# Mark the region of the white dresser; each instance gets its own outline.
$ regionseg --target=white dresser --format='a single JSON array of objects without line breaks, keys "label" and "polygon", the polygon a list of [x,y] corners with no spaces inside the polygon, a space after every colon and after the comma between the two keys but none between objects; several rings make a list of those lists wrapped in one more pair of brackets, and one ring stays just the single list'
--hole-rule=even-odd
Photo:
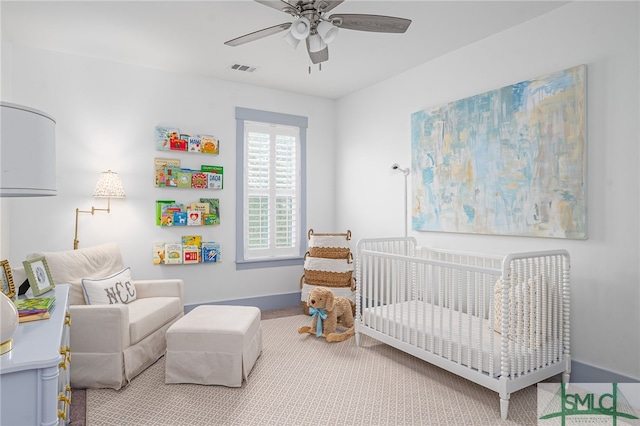
[{"label": "white dresser", "polygon": [[69,366],[71,358],[69,343],[69,329],[71,322],[68,304],[69,284],[56,285],[53,290],[42,295],[44,297],[55,295],[56,300],[49,319],[30,322],[20,324],[13,338],[13,350],[0,356],[0,426],[15,426],[32,425],[45,426],[63,425],[69,422],[69,408],[71,397],[69,374]]}]

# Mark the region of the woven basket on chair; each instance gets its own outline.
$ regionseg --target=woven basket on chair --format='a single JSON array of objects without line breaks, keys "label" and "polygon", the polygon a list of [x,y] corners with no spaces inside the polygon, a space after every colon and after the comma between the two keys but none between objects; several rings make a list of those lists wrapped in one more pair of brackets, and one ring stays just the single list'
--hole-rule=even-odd
[{"label": "woven basket on chair", "polygon": [[344,259],[348,258],[351,252],[349,244],[349,240],[351,239],[351,231],[349,230],[345,233],[330,233],[320,234],[314,233],[313,229],[309,229],[308,233],[309,245],[309,254],[314,257],[334,259]]}]

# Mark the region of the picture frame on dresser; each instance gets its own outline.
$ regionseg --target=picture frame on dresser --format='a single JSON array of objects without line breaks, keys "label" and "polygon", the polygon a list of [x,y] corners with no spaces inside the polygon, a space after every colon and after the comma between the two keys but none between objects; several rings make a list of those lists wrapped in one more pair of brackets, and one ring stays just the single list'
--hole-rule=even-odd
[{"label": "picture frame on dresser", "polygon": [[2,293],[6,295],[7,297],[12,298],[16,295],[16,292],[11,270],[8,260],[2,260],[0,263],[0,278],[2,285]]},{"label": "picture frame on dresser", "polygon": [[56,286],[53,280],[45,257],[44,256],[23,261],[23,263],[28,280],[34,296],[38,296],[51,290]]}]

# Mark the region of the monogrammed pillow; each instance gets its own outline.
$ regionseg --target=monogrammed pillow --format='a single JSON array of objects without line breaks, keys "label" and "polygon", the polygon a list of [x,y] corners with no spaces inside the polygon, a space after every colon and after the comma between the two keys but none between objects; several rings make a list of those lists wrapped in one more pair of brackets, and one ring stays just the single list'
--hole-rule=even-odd
[{"label": "monogrammed pillow", "polygon": [[92,278],[83,278],[81,282],[86,303],[90,305],[111,304],[124,304],[129,303],[136,299],[136,289],[132,282],[130,268],[128,267],[117,273],[105,278],[96,279]]}]

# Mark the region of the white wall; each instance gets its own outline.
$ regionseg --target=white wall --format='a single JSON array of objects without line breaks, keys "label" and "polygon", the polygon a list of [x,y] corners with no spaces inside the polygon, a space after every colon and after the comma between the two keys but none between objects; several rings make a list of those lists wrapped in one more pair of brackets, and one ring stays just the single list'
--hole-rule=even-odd
[{"label": "white wall", "polygon": [[640,190],[639,167],[639,2],[574,2],[548,14],[449,54],[338,101],[337,188],[338,228],[350,228],[355,238],[403,235],[404,187],[402,174],[390,170],[391,163],[398,162],[403,167],[410,167],[410,119],[413,112],[581,64],[587,64],[588,98],[588,215],[589,239],[585,241],[533,238],[522,238],[409,231],[425,246],[497,253],[550,248],[567,248],[572,255],[572,357],[582,363],[640,379],[640,295],[638,207]]},{"label": "white wall", "polygon": [[[334,179],[331,173],[325,173],[327,164],[332,164],[334,156],[334,102],[326,100],[210,79],[186,76],[4,43],[10,50],[10,61],[3,61],[3,81],[12,82],[5,101],[26,105],[46,112],[56,118],[57,154],[57,197],[3,200],[3,216],[10,216],[2,237],[10,239],[8,253],[3,253],[16,268],[31,251],[73,249],[75,209],[106,208],[106,200],[94,199],[92,194],[100,171],[111,169],[120,173],[127,195],[125,200],[111,200],[112,213],[81,214],[79,224],[80,248],[115,240],[120,244],[126,264],[131,265],[134,278],[180,277],[184,279],[186,303],[220,301],[299,292],[299,279],[303,272],[302,266],[241,271],[235,271],[235,106],[309,116],[307,173],[308,179],[308,225],[319,231],[334,229]],[[205,195],[204,191],[154,188],[153,158],[168,155],[155,150],[154,129],[157,124],[176,126],[186,132],[214,134],[220,138],[220,156],[185,154],[180,156],[185,166],[194,167],[204,164],[222,165],[225,171],[224,190],[206,192],[206,196],[219,198],[221,203],[221,225],[215,227],[163,228],[155,226],[155,200],[171,198],[187,203]],[[152,243],[156,241],[179,241],[181,235],[194,234],[222,243],[223,263],[174,266],[152,266]]]},{"label": "white wall", "polygon": [[[188,304],[296,292],[302,268],[295,267],[235,272],[232,254],[235,250],[234,109],[236,105],[310,117],[308,160],[308,225],[319,231],[352,229],[354,239],[404,234],[403,176],[390,170],[391,163],[410,166],[410,117],[413,112],[583,63],[588,65],[588,241],[413,232],[423,246],[497,252],[564,247],[572,254],[572,356],[578,361],[640,379],[640,260],[638,218],[640,191],[638,168],[639,152],[639,39],[637,2],[575,2],[534,20],[437,59],[337,102],[330,101],[203,78],[189,77],[13,45],[3,39],[2,100],[22,104],[45,111],[57,118],[58,197],[35,199],[2,199],[2,256],[16,266],[30,251],[72,249],[75,208],[103,207],[103,203],[90,197],[99,172],[111,168],[122,175],[128,199],[112,201],[112,213],[80,216],[80,246],[84,247],[108,241],[118,241],[136,277],[184,277]],[[221,153],[214,162],[225,167],[225,189],[218,194],[222,204],[222,224],[214,230],[202,229],[202,234],[222,243],[225,260],[221,265],[151,266],[151,242],[182,236],[182,230],[154,227],[154,201],[168,194],[152,186],[152,159],[159,154],[153,146],[153,127],[161,122],[196,132],[211,132],[221,137]],[[335,180],[326,167],[336,164]]]}]

